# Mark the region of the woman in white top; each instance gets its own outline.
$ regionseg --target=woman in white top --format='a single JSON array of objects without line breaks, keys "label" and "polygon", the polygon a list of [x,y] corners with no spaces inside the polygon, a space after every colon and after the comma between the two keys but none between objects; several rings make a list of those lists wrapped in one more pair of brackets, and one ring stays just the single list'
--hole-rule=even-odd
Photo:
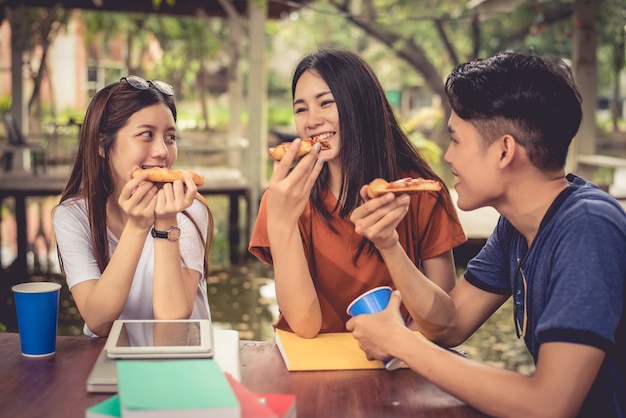
[{"label": "woman in white top", "polygon": [[143,174],[133,179],[132,174],[136,168],[163,167],[171,168],[177,157],[176,132],[176,111],[172,87],[160,81],[148,81],[136,76],[127,76],[97,92],[88,107],[80,135],[80,141],[75,164],[59,205],[52,216],[60,261],[69,287],[85,324],[85,335],[107,336],[115,319],[155,319],[210,318],[206,287],[209,253],[213,237],[213,220],[209,208],[188,173],[184,172],[184,180],[171,183],[151,183]]}]

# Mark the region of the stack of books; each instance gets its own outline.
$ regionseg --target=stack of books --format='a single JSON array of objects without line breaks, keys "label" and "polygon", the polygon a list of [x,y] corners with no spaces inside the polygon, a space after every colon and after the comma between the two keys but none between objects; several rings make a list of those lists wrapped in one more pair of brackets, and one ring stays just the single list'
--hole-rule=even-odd
[{"label": "stack of books", "polygon": [[231,375],[223,372],[219,365],[213,359],[177,359],[156,361],[146,360],[126,360],[117,362],[118,374],[118,393],[86,410],[86,418],[97,418],[120,417],[127,418],[178,417],[201,417],[212,416],[228,418],[296,418],[295,396],[290,394],[256,394],[248,389]]}]

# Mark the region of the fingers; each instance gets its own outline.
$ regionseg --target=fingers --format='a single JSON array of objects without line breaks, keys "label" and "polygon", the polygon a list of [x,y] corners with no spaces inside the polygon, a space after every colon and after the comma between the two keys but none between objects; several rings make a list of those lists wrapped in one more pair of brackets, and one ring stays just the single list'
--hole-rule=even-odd
[{"label": "fingers", "polygon": [[292,169],[293,163],[302,144],[301,140],[298,138],[292,142],[284,158],[274,162],[274,170],[269,183],[278,182],[290,177],[293,181],[301,181],[307,176],[314,175],[313,183],[322,169],[315,170],[316,164],[319,158],[319,153],[322,147],[318,144],[315,144],[312,151],[302,156]]},{"label": "fingers", "polygon": [[153,224],[155,215],[156,197],[158,189],[152,182],[146,181],[143,175],[129,181],[123,188],[118,199],[119,205],[135,224],[146,228]]},{"label": "fingers", "polygon": [[288,173],[293,161],[295,158],[299,150],[302,143],[301,138],[295,138],[292,142],[285,155],[282,159],[274,162],[274,171],[272,177],[275,175],[280,179],[284,178]]},{"label": "fingers", "polygon": [[185,183],[179,180],[177,180],[172,183],[164,183],[158,191],[157,195],[156,214],[159,216],[176,214],[186,209],[191,206],[195,198],[197,191],[197,187],[187,172],[184,172]]},{"label": "fingers", "polygon": [[361,235],[368,235],[368,231],[370,233],[391,227],[395,228],[405,215],[408,210],[410,199],[408,195],[403,195],[395,197],[391,192],[380,197],[367,201],[362,205],[353,211],[349,219],[355,224],[355,232]]},{"label": "fingers", "polygon": [[386,310],[399,311],[402,301],[402,299],[401,294],[399,290],[394,290],[392,293],[387,307]]},{"label": "fingers", "polygon": [[355,322],[355,318],[350,318],[346,324],[346,329],[350,332],[352,332],[354,330]]},{"label": "fingers", "polygon": [[183,189],[185,197],[185,201],[189,202],[190,205],[198,192],[198,187],[194,181],[190,174],[187,170],[183,170],[184,184],[185,187]]},{"label": "fingers", "polygon": [[184,179],[183,181],[186,187],[186,189],[196,189],[197,191],[197,186],[193,180],[193,179],[190,174],[189,170],[182,170],[183,177]]},{"label": "fingers", "polygon": [[157,188],[153,183],[145,180],[147,176],[146,172],[128,181],[122,189],[120,193],[119,202],[131,201],[136,204],[145,198],[151,199],[156,194]]},{"label": "fingers", "polygon": [[361,187],[360,191],[360,195],[365,202],[366,202],[370,199],[367,192],[368,190],[368,185],[365,185]]},{"label": "fingers", "polygon": [[289,213],[288,217],[290,220],[297,219],[304,208],[309,198],[311,190],[315,183],[323,167],[323,159],[319,159],[320,145],[316,144],[311,152],[300,158],[296,165],[289,171],[289,166],[300,144],[299,139],[294,145],[289,148],[288,155],[278,162],[275,163],[275,170],[270,179],[268,193],[268,198],[267,202],[268,208],[272,207],[272,214],[274,218],[278,217],[284,219],[286,213]]},{"label": "fingers", "polygon": [[[310,163],[308,164],[313,164],[305,184],[305,190],[311,190],[319,175],[324,165],[324,158],[318,158],[318,155],[321,149],[321,144],[315,144],[313,152],[308,153],[314,156],[310,158]],[[309,158],[309,154],[303,158]]]}]

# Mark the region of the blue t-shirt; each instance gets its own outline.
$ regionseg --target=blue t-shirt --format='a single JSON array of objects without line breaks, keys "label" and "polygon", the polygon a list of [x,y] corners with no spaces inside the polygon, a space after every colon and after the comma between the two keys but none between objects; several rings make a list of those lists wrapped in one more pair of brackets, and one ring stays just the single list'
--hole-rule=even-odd
[{"label": "blue t-shirt", "polygon": [[469,262],[465,277],[472,285],[489,292],[513,296],[515,317],[520,333],[526,320],[525,343],[537,364],[540,345],[545,342],[567,342],[594,346],[606,352],[605,360],[578,416],[622,417],[626,415],[626,322],[624,310],[626,290],[626,213],[618,202],[592,184],[571,174],[567,178],[570,184],[555,200],[541,222],[537,235],[529,249],[525,238],[504,217],[500,217],[496,228],[479,254]]}]

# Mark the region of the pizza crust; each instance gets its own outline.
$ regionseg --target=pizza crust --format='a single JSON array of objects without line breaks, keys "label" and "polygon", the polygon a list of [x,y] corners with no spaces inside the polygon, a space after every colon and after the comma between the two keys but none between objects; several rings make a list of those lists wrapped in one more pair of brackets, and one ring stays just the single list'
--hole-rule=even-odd
[{"label": "pizza crust", "polygon": [[[311,139],[301,140],[301,145],[296,155],[296,158],[301,157],[313,150],[315,144],[318,143],[321,145],[323,151],[324,150],[330,149],[330,144],[326,141],[316,141]],[[291,145],[291,142],[283,142],[277,146],[268,149],[268,152],[271,158],[275,160],[280,160],[284,157],[288,150]]]},{"label": "pizza crust", "polygon": [[[153,167],[154,168],[142,169],[136,169],[133,173],[133,179],[145,171],[149,174],[146,180],[157,183],[170,183],[176,180],[180,180],[184,182],[183,170],[173,170],[165,168]],[[189,170],[184,170],[187,171],[196,185],[201,187],[204,183],[204,176]]]},{"label": "pizza crust", "polygon": [[381,178],[377,178],[368,184],[368,196],[371,198],[375,198],[391,192],[397,195],[414,193],[426,191],[440,191],[442,186],[439,181],[421,178],[412,178],[408,177],[391,182],[388,182]]}]

